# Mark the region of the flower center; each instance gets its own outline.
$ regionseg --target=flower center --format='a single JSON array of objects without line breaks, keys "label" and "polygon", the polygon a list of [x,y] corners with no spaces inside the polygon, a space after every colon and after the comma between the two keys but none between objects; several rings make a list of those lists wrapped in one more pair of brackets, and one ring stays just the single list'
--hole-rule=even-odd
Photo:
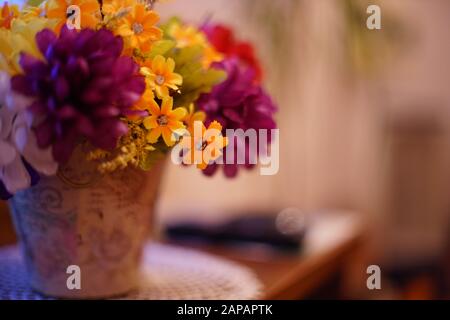
[{"label": "flower center", "polygon": [[165,83],[165,77],[162,75],[157,75],[155,80],[156,84],[161,86],[162,85]]},{"label": "flower center", "polygon": [[133,31],[135,34],[139,34],[143,32],[144,28],[142,24],[138,23],[134,22],[136,23],[133,23],[132,27]]},{"label": "flower center", "polygon": [[158,115],[157,122],[159,126],[166,126],[168,124],[168,120],[166,115],[160,115],[159,117]]},{"label": "flower center", "polygon": [[203,151],[207,148],[208,144],[208,142],[206,140],[204,141],[201,140],[196,143],[196,149],[199,151]]}]

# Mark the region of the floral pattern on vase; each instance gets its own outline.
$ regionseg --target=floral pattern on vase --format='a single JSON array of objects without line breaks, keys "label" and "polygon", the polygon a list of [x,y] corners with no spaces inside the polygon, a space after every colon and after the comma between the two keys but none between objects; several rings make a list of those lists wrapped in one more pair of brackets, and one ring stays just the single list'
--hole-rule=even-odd
[{"label": "floral pattern on vase", "polygon": [[[43,178],[40,184],[29,189],[18,193],[10,201],[16,227],[21,240],[30,277],[31,286],[37,291],[51,296],[69,298],[99,298],[123,295],[137,287],[139,275],[139,267],[143,246],[149,235],[153,211],[163,167],[163,162],[155,167],[144,176],[139,170],[130,168],[99,177],[89,186],[79,187],[75,180],[72,184],[59,176]],[[70,275],[65,272],[70,265],[79,266],[81,271],[81,290],[68,290],[66,281]],[[80,166],[80,161],[71,161],[74,166],[65,172],[90,171],[87,165]],[[71,179],[77,176],[72,174]]]}]

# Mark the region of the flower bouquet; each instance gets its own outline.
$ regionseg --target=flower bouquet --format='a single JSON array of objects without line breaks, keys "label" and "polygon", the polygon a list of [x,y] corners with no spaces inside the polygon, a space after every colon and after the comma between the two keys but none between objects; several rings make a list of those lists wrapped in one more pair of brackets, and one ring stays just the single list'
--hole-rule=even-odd
[{"label": "flower bouquet", "polygon": [[[235,177],[239,168],[251,169],[265,147],[273,138],[273,134],[259,135],[256,149],[245,136],[228,134],[229,130],[271,130],[277,128],[273,117],[276,107],[261,85],[262,69],[250,44],[236,40],[230,28],[208,22],[200,26],[189,25],[177,18],[161,23],[153,7],[155,1],[123,0],[47,0],[36,6],[26,5],[20,9],[16,6],[2,5],[0,22],[0,197],[9,200],[16,228],[23,246],[31,284],[37,290],[50,296],[74,298],[110,297],[125,294],[137,287],[140,257],[143,245],[148,235],[159,183],[168,155],[175,163],[195,166],[208,176],[212,176],[222,168],[226,176]],[[78,289],[68,286],[68,266],[81,269],[82,285]]]}]

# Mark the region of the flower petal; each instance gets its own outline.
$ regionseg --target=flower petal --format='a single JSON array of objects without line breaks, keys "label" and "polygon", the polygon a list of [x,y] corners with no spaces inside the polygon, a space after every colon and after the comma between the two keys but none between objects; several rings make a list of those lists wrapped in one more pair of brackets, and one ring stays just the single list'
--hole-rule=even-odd
[{"label": "flower petal", "polygon": [[166,144],[166,145],[170,147],[174,145],[176,141],[172,132],[169,128],[165,127],[162,128],[162,133],[163,139]]},{"label": "flower petal", "polygon": [[4,141],[0,140],[0,167],[4,166],[12,162],[15,158],[17,154],[16,149],[10,144]]},{"label": "flower petal", "polygon": [[29,187],[31,183],[31,179],[29,174],[24,165],[22,160],[17,153],[13,162],[4,168],[3,182],[7,190],[12,194],[25,189]]},{"label": "flower petal", "polygon": [[158,127],[152,130],[151,130],[147,136],[147,141],[152,144],[157,142],[162,133],[161,131],[161,127]]},{"label": "flower petal", "polygon": [[177,120],[181,120],[186,117],[187,113],[187,110],[184,108],[180,107],[178,108],[177,108],[171,112],[171,117],[172,117]]}]

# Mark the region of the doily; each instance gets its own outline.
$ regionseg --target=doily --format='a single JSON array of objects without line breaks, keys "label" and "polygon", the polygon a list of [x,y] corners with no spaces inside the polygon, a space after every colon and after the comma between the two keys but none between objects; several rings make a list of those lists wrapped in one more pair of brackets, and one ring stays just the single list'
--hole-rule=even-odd
[{"label": "doily", "polygon": [[[135,300],[243,300],[257,299],[261,297],[262,284],[251,270],[238,264],[207,254],[188,249],[159,244],[149,244],[145,249],[142,270],[142,280],[138,291],[122,299]],[[40,300],[49,298],[35,292],[28,286],[27,281],[26,271],[21,252],[17,247],[8,247],[0,250],[0,299],[25,300]]]}]

